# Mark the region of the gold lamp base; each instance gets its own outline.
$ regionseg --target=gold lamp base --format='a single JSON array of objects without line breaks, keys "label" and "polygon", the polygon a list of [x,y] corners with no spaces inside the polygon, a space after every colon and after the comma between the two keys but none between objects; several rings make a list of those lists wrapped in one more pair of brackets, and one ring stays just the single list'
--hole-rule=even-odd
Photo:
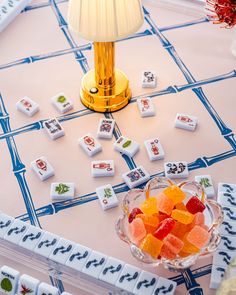
[{"label": "gold lamp base", "polygon": [[113,112],[121,109],[127,105],[131,97],[131,91],[129,87],[129,81],[126,75],[121,71],[116,69],[114,74],[115,76],[115,82],[113,86],[105,87],[99,87],[96,82],[95,71],[96,70],[92,70],[85,74],[82,80],[82,83],[80,93],[82,103],[88,108],[95,111],[100,112]]}]

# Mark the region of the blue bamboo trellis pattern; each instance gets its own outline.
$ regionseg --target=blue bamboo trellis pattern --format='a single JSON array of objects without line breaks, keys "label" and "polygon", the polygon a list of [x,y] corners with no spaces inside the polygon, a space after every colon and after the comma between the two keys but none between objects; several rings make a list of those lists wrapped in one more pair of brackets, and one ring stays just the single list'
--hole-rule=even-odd
[{"label": "blue bamboo trellis pattern", "polygon": [[[189,171],[208,167],[226,159],[236,156],[236,144],[235,135],[230,127],[228,127],[211,104],[203,90],[202,86],[212,83],[217,83],[223,80],[236,78],[236,70],[213,77],[209,77],[202,80],[196,80],[179,55],[173,45],[165,36],[164,32],[202,24],[208,22],[207,18],[202,18],[176,25],[172,25],[159,28],[152,18],[148,10],[144,8],[145,21],[149,28],[142,32],[140,32],[117,42],[121,42],[136,38],[144,38],[148,36],[156,37],[167,52],[185,79],[187,84],[181,85],[170,85],[164,89],[147,93],[154,99],[162,95],[179,93],[190,89],[205,108],[216,125],[220,133],[229,145],[229,150],[216,155],[199,157],[188,164]],[[9,152],[14,174],[19,185],[26,209],[26,213],[16,217],[40,227],[40,217],[56,214],[61,211],[96,200],[97,198],[95,191],[81,196],[71,201],[49,204],[39,208],[35,208],[27,181],[25,176],[26,168],[20,157],[14,138],[23,134],[32,132],[43,129],[43,123],[47,118],[15,129],[11,129],[10,118],[4,103],[4,97],[0,94],[0,124],[2,131],[0,135],[0,140],[6,141]],[[50,7],[55,15],[58,25],[66,40],[70,48],[38,55],[31,56],[0,65],[0,71],[12,67],[39,62],[43,60],[71,54],[79,64],[84,74],[89,70],[89,65],[86,56],[86,51],[92,50],[92,44],[78,45],[74,40],[68,29],[67,23],[62,14],[59,7],[60,4],[69,0],[51,0],[49,1],[31,5],[25,8],[22,13],[45,7]],[[192,295],[197,295],[204,294],[203,290],[197,280],[200,277],[210,274],[211,270],[211,265],[209,264],[202,267],[191,270],[190,269],[181,274],[170,278],[176,281],[178,285],[185,284],[188,293]],[[93,114],[93,112],[87,109],[83,109],[64,115],[57,117],[61,123]],[[129,190],[125,183],[120,183],[113,186],[117,195]],[[130,170],[137,166],[133,159],[121,154],[121,156]],[[61,291],[65,290],[61,281],[50,278],[53,285],[56,285]],[[114,132],[115,139],[122,135],[122,133],[117,123]],[[105,113],[106,118],[113,118],[113,114]],[[151,176],[164,175],[163,170]],[[138,97],[132,97],[131,103],[135,103]]]}]

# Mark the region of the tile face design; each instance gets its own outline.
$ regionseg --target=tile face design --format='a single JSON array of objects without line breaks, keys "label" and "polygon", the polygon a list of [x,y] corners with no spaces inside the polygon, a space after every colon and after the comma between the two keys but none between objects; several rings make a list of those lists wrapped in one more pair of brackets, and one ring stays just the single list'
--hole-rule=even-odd
[{"label": "tile face design", "polygon": [[62,182],[58,183],[52,183],[51,186],[50,195],[52,200],[56,202],[58,201],[62,201],[69,200],[73,199],[75,195],[75,184],[73,183],[65,183]]},{"label": "tile face design", "polygon": [[37,295],[59,295],[59,292],[57,288],[45,283],[40,283],[38,290],[38,291]]},{"label": "tile face design", "polygon": [[87,155],[91,157],[92,156],[102,151],[102,147],[101,145],[92,134],[89,133],[79,139],[79,144],[83,150],[87,153]]},{"label": "tile face design", "polygon": [[33,251],[36,246],[42,238],[44,232],[39,228],[34,226],[31,226],[31,224],[26,232],[22,237],[19,243],[19,246],[23,247],[26,249]]},{"label": "tile face design", "polygon": [[37,295],[38,285],[39,287],[40,281],[34,278],[24,274],[24,275],[21,276],[18,283],[18,287],[17,294],[22,295],[30,294],[33,295]]},{"label": "tile face design", "polygon": [[105,210],[118,206],[119,202],[113,189],[111,185],[110,184],[96,188],[96,191],[98,198],[103,210]]},{"label": "tile face design", "polygon": [[42,238],[37,245],[34,250],[34,252],[43,256],[47,258],[48,258],[55,247],[60,238],[56,235],[52,234],[48,232],[45,232]]},{"label": "tile face design", "polygon": [[31,161],[31,166],[33,170],[40,179],[42,181],[43,181],[53,176],[54,176],[54,170],[52,166],[44,156],[38,158],[32,162]]},{"label": "tile face design", "polygon": [[150,177],[149,173],[145,171],[145,169],[141,166],[138,167],[122,175],[122,176],[123,179],[131,190],[133,188],[144,183],[150,179]]},{"label": "tile face design", "polygon": [[155,114],[156,114],[154,105],[150,97],[142,97],[137,99],[137,103],[138,107],[141,117],[146,117],[155,116]]},{"label": "tile face design", "polygon": [[219,203],[223,206],[230,206],[228,207],[232,206],[232,207],[236,206],[236,194],[232,194],[227,192],[219,192],[218,197],[217,199]]},{"label": "tile face design", "polygon": [[118,139],[114,144],[114,148],[115,150],[124,154],[130,157],[132,157],[138,152],[139,148],[139,144],[133,140],[129,139],[125,137],[122,136],[118,138]]},{"label": "tile face design", "polygon": [[49,257],[49,259],[62,264],[65,264],[70,255],[72,251],[75,246],[75,243],[72,242],[63,238],[60,238],[60,239],[51,253]]},{"label": "tile face design", "polygon": [[213,197],[215,196],[215,192],[211,176],[209,175],[202,175],[198,176],[195,176],[195,181],[202,185],[202,186],[204,189],[205,193],[207,196],[208,197]]},{"label": "tile face design", "polygon": [[17,283],[20,275],[20,273],[14,269],[11,268],[7,266],[2,266],[0,270],[0,291],[2,294],[15,295],[17,287]]},{"label": "tile face design", "polygon": [[52,140],[55,140],[65,135],[65,134],[64,130],[59,122],[55,117],[44,122],[43,123],[44,128],[47,133]]},{"label": "tile face design", "polygon": [[27,97],[25,97],[21,99],[16,103],[16,108],[23,113],[28,116],[31,117],[39,111],[39,105],[31,99]]},{"label": "tile face design", "polygon": [[144,144],[146,148],[148,155],[150,161],[152,161],[164,159],[165,154],[161,144],[159,140],[160,139],[155,138],[154,139],[150,139],[145,141]]},{"label": "tile face design", "polygon": [[236,237],[228,236],[222,236],[221,239],[221,241],[219,245],[218,249],[222,250],[226,252],[232,251],[236,251]]},{"label": "tile face design", "polygon": [[215,289],[217,289],[218,288],[220,284],[222,279],[223,279],[225,271],[225,268],[221,267],[222,266],[217,266],[213,265],[212,268],[210,284],[210,288]]},{"label": "tile face design", "polygon": [[117,259],[110,257],[107,260],[106,264],[105,264],[103,269],[99,276],[99,280],[101,280],[110,284],[114,285],[116,282],[124,266],[124,262],[121,261]]},{"label": "tile face design", "polygon": [[227,268],[230,263],[236,256],[236,252],[230,251],[226,251],[219,250],[213,254],[213,265],[222,266],[223,268]]},{"label": "tile face design", "polygon": [[92,251],[87,261],[82,270],[82,272],[94,278],[98,279],[99,276],[106,262],[107,258],[105,255],[96,251]]},{"label": "tile face design", "polygon": [[113,131],[115,126],[115,120],[111,119],[102,119],[104,118],[100,119],[98,128],[97,133],[98,138],[111,139],[113,135]]},{"label": "tile face design", "polygon": [[165,174],[166,177],[173,178],[187,178],[188,176],[189,175],[187,162],[183,162],[185,161],[181,162],[168,162],[164,164]]},{"label": "tile face design", "polygon": [[20,221],[21,220],[15,220],[12,224],[11,226],[6,233],[4,237],[4,239],[12,243],[17,244],[18,244],[22,237],[26,232],[28,229],[30,225],[28,223]]},{"label": "tile face design", "polygon": [[236,184],[222,183],[222,182],[218,184],[218,193],[220,192],[225,193],[236,194]]},{"label": "tile face design", "polygon": [[91,172],[93,177],[101,177],[114,176],[115,174],[115,170],[114,161],[112,160],[101,160],[99,161],[92,161],[91,166]]},{"label": "tile face design", "polygon": [[171,280],[160,277],[158,281],[156,286],[152,295],[160,295],[165,294],[170,295],[174,295],[177,284],[177,283]]},{"label": "tile face design", "polygon": [[75,247],[72,251],[69,257],[66,262],[66,266],[70,267],[80,272],[87,261],[92,251],[90,248],[78,244],[77,243]]},{"label": "tile face design", "polygon": [[14,221],[15,220],[14,218],[3,213],[0,213],[0,238],[3,238],[5,234],[8,230]]},{"label": "tile face design", "polygon": [[73,105],[71,101],[66,97],[64,93],[60,93],[55,96],[51,98],[52,103],[55,108],[62,114],[63,114],[73,109]]},{"label": "tile face design", "polygon": [[175,120],[175,127],[178,128],[187,130],[192,131],[194,131],[196,128],[198,120],[197,117],[183,114],[177,114]]},{"label": "tile face design", "polygon": [[224,220],[220,228],[220,232],[222,236],[236,236],[236,221],[232,221]]},{"label": "tile face design", "polygon": [[123,269],[116,283],[116,286],[121,289],[130,292],[132,292],[139,278],[141,271],[139,268],[126,264]]},{"label": "tile face design", "polygon": [[144,271],[142,271],[134,289],[133,292],[136,295],[144,295],[142,294],[148,295],[152,295],[154,289],[159,279],[159,277],[151,273]]},{"label": "tile face design", "polygon": [[146,70],[142,72],[142,87],[145,88],[155,88],[157,84],[157,76],[155,71],[151,70]]}]

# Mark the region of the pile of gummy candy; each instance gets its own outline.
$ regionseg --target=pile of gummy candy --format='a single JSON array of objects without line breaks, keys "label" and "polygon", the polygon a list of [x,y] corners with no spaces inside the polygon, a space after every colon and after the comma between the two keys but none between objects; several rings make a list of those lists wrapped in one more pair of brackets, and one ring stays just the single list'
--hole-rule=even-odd
[{"label": "pile of gummy candy", "polygon": [[173,259],[181,257],[186,257],[192,254],[198,253],[209,242],[210,234],[208,228],[205,224],[205,217],[203,212],[206,208],[203,202],[196,196],[191,196],[185,205],[183,201],[187,199],[186,193],[177,186],[173,185],[166,188],[156,197],[148,197],[140,206],[140,208],[133,208],[128,217],[129,227],[129,233],[131,241],[139,247],[143,251],[150,255],[155,259],[163,258],[168,259]]}]

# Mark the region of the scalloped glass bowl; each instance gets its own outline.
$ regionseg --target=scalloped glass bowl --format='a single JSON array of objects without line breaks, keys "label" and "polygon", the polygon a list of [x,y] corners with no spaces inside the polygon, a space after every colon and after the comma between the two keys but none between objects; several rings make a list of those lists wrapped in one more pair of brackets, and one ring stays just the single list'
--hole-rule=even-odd
[{"label": "scalloped glass bowl", "polygon": [[124,197],[122,205],[123,214],[118,219],[116,226],[116,231],[121,240],[125,242],[129,245],[132,255],[141,262],[153,266],[157,266],[162,263],[165,268],[174,271],[180,271],[190,267],[195,263],[198,258],[210,254],[216,250],[221,240],[219,229],[223,221],[223,212],[221,206],[216,201],[209,199],[205,199],[203,187],[196,182],[185,181],[178,184],[178,186],[185,192],[187,197],[184,201],[185,203],[193,194],[203,200],[206,207],[204,211],[205,219],[205,224],[208,226],[211,237],[207,245],[196,254],[190,255],[186,257],[177,257],[176,259],[170,260],[163,258],[155,259],[143,251],[135,244],[131,241],[128,228],[128,217],[133,208],[140,207],[140,205],[144,200],[150,196],[156,196],[165,188],[174,184],[177,185],[174,182],[167,178],[163,177],[155,177],[147,183],[144,189],[132,189]]}]

